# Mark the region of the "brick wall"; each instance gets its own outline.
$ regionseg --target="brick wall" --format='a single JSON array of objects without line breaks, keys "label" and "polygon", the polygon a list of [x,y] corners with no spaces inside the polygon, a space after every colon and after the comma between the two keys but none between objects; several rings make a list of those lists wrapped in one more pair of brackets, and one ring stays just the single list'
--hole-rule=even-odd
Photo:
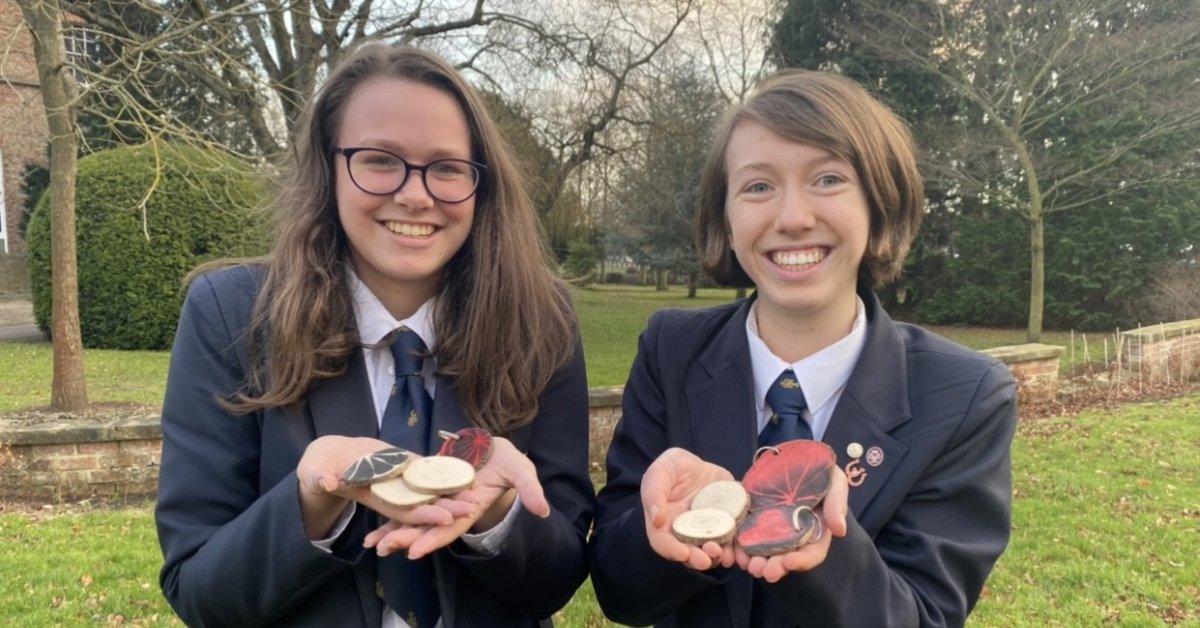
[{"label": "brick wall", "polygon": [[[33,162],[45,165],[48,135],[30,34],[23,22],[19,7],[13,0],[0,0],[0,41],[5,42],[5,53],[0,56],[0,152],[3,158],[3,193],[9,243],[9,257],[16,258],[15,262],[8,260],[0,268],[0,294],[28,292],[28,279],[24,260],[26,249],[25,242],[20,236],[18,226],[24,212],[25,199],[21,189],[21,181],[27,164]],[[0,245],[0,256],[4,255]]]},{"label": "brick wall", "polygon": [[1053,400],[1057,393],[1059,382],[1060,358],[1064,350],[1059,346],[1031,343],[1019,345],[992,348],[982,352],[996,358],[1008,366],[1017,382],[1018,399],[1023,402],[1043,402]]},{"label": "brick wall", "polygon": [[0,498],[23,500],[75,500],[94,497],[115,498],[138,498],[155,494],[161,449],[161,428],[158,417],[142,415],[95,421],[64,417],[31,425],[6,426],[0,433]]},{"label": "brick wall", "polygon": [[1153,382],[1185,382],[1200,378],[1200,318],[1129,330],[1121,334],[1123,367],[1131,373],[1126,377],[1141,377]]},{"label": "brick wall", "polygon": [[[76,418],[65,418],[29,426],[0,426],[0,499],[31,501],[69,501],[96,497],[108,499],[135,499],[154,496],[156,490],[161,449],[161,424],[158,416],[133,416],[89,422]],[[591,436],[591,472],[602,473],[604,457],[615,425],[620,416],[621,387],[593,389],[590,394]]]}]

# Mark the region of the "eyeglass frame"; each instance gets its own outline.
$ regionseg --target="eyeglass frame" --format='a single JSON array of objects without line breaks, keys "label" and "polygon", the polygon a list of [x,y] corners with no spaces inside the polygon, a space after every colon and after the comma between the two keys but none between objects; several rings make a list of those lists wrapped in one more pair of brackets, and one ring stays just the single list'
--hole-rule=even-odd
[{"label": "eyeglass frame", "polygon": [[[344,156],[346,161],[347,172],[352,183],[362,192],[375,196],[388,196],[393,195],[403,188],[414,171],[420,173],[420,181],[426,192],[432,198],[440,202],[454,204],[464,202],[475,196],[487,170],[487,165],[470,160],[451,158],[437,159],[423,165],[412,164],[397,153],[388,150],[375,147],[335,147],[332,152]],[[381,152],[397,158],[405,167],[404,175],[399,184],[396,188],[388,192],[381,193],[368,190],[358,183],[354,177],[351,165],[351,159],[354,154],[367,150]],[[445,200],[435,195],[428,185],[426,179],[426,170],[435,164],[448,161],[468,164],[477,169],[477,176],[475,180],[475,185],[470,194],[459,200]]]}]

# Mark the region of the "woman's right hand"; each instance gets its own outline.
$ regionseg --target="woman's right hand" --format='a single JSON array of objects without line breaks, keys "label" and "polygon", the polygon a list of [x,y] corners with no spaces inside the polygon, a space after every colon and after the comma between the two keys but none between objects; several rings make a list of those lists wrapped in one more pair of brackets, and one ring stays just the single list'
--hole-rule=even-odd
[{"label": "woman's right hand", "polygon": [[361,457],[391,446],[386,442],[372,438],[336,436],[324,436],[311,442],[300,460],[297,469],[301,510],[307,537],[311,540],[325,538],[333,525],[351,501],[357,502],[387,518],[409,525],[439,525],[450,524],[457,518],[472,515],[477,508],[478,496],[470,489],[449,497],[443,498],[434,503],[413,508],[398,508],[376,497],[368,487],[353,487],[345,485],[340,479],[343,472]]},{"label": "woman's right hand", "polygon": [[684,449],[672,448],[665,451],[647,468],[641,483],[641,497],[645,515],[646,532],[652,549],[665,559],[686,564],[696,570],[706,570],[718,564],[728,568],[734,564],[735,558],[732,542],[723,546],[711,541],[699,548],[679,541],[672,533],[671,526],[676,517],[690,509],[692,498],[702,489],[713,482],[734,479],[728,470],[705,461]]}]

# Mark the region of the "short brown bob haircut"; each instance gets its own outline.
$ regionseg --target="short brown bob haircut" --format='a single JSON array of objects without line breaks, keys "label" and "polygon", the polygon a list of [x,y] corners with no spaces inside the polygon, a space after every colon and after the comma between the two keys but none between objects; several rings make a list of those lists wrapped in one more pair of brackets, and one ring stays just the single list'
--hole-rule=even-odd
[{"label": "short brown bob haircut", "polygon": [[733,131],[743,121],[755,121],[786,140],[822,147],[845,160],[854,167],[869,205],[870,231],[867,249],[859,269],[859,285],[880,287],[898,276],[924,214],[924,192],[913,139],[904,122],[857,83],[839,75],[816,71],[788,70],[766,79],[744,103],[736,105],[727,113],[716,131],[701,175],[696,226],[696,241],[702,267],[714,280],[726,285],[746,287],[754,286],[733,253],[726,209],[728,178],[724,156]]}]

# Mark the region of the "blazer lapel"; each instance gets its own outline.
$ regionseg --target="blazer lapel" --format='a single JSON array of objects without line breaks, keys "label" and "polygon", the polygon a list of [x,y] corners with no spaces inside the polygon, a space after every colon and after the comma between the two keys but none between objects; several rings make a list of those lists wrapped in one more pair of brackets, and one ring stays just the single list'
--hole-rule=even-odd
[{"label": "blazer lapel", "polygon": [[[316,436],[335,435],[378,438],[379,425],[362,352],[357,350],[348,360],[346,371],[339,376],[319,381],[308,394],[308,402]],[[375,561],[369,558],[353,570],[361,605],[369,623],[380,621],[375,619],[381,617],[381,602],[375,591]],[[372,517],[361,521],[364,528],[372,527],[366,522],[375,521]]]},{"label": "blazer lapel", "polygon": [[[892,322],[873,294],[865,290],[860,293],[867,310],[869,328],[865,345],[832,416],[822,440],[833,448],[840,466],[852,480],[848,504],[855,515],[860,516],[907,453],[907,447],[888,434],[911,418],[907,384],[907,362],[904,344]],[[862,450],[856,458],[851,457],[848,450],[854,444]]]},{"label": "blazer lapel", "polygon": [[695,453],[703,459],[727,469],[737,478],[741,478],[750,466],[757,441],[755,408],[751,365],[745,329],[745,322],[751,300],[747,299],[720,329],[714,340],[698,359],[701,369],[693,376],[690,372],[686,391]]},{"label": "blazer lapel", "polygon": [[342,375],[318,381],[307,396],[317,438],[327,435],[340,435],[356,437],[377,437],[379,424],[362,352],[357,350],[349,359],[346,370]]},{"label": "blazer lapel", "polygon": [[443,442],[437,433],[441,430],[452,432],[473,426],[466,416],[459,402],[456,388],[452,379],[445,377],[438,376],[432,408],[432,425],[427,446],[430,454],[435,454],[440,448]]},{"label": "blazer lapel", "polygon": [[[729,470],[739,480],[750,467],[757,444],[757,419],[748,342],[745,331],[746,318],[752,301],[752,297],[744,302],[718,331],[713,341],[697,360],[701,368],[689,374],[686,392],[694,451],[700,458]],[[732,626],[745,626],[750,624],[752,582],[751,578],[731,578],[726,590]]]}]

